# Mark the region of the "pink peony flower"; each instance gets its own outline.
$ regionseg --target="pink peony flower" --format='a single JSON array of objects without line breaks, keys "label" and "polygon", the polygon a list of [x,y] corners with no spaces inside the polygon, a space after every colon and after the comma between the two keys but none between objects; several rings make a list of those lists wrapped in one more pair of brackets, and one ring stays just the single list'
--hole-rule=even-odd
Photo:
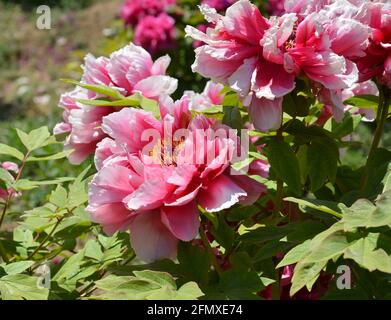
[{"label": "pink peony flower", "polygon": [[273,16],[279,16],[286,12],[284,6],[285,0],[268,0],[266,8],[268,13]]},{"label": "pink peony flower", "polygon": [[[355,84],[351,87],[342,91],[342,100],[344,101],[352,97],[359,95],[372,95],[379,96],[379,91],[375,83],[371,80]],[[357,114],[361,114],[363,117],[362,121],[369,122],[374,121],[376,117],[374,109],[358,108],[351,106],[345,106],[345,111],[347,110]]]},{"label": "pink peony flower", "polygon": [[[200,30],[200,31],[205,33],[208,27],[211,27],[211,24],[207,25],[208,24],[201,24],[197,26],[197,29]],[[193,41],[193,47],[196,48],[200,47],[200,46],[204,45],[204,42],[198,40],[194,40],[196,41]]]},{"label": "pink peony flower", "polygon": [[175,4],[176,0],[126,0],[122,6],[120,15],[127,25],[128,24],[135,26],[141,20],[148,16],[156,16],[165,11],[169,5]]},{"label": "pink peony flower", "polygon": [[221,105],[224,99],[225,95],[224,93],[221,93],[224,87],[222,84],[215,83],[210,80],[206,85],[202,93],[200,94],[190,91],[184,92],[190,99],[189,109],[200,112],[204,111],[209,108],[215,105]]},{"label": "pink peony flower", "polygon": [[[177,86],[177,80],[164,75],[170,62],[169,56],[162,56],[154,62],[148,52],[140,47],[131,44],[115,52],[108,58],[104,57],[96,58],[89,54],[85,59],[84,72],[81,83],[109,86],[117,90],[125,96],[138,92],[149,98],[157,100],[161,95],[168,95],[174,92]],[[75,90],[61,95],[60,105],[64,110],[63,116],[64,122],[57,125],[54,130],[55,134],[68,133],[65,148],[74,150],[68,159],[75,164],[80,163],[95,151],[97,143],[107,135],[101,130],[102,117],[120,109],[116,107],[101,107],[82,105],[77,99],[101,99],[102,96],[78,86]]]},{"label": "pink peony flower", "polygon": [[355,96],[360,95],[373,95],[378,96],[379,92],[377,87],[375,83],[371,81],[362,82],[354,84],[349,88],[343,90],[339,90],[335,91],[322,89],[319,93],[318,97],[320,102],[326,105],[321,115],[321,121],[317,123],[325,123],[332,115],[337,121],[341,121],[343,119],[345,111],[349,111],[355,114],[361,114],[363,117],[362,121],[374,121],[375,117],[375,113],[373,109],[356,108],[353,106],[345,105],[343,102],[348,99]]},{"label": "pink peony flower", "polygon": [[153,54],[161,50],[169,49],[175,47],[175,21],[172,17],[162,12],[159,16],[148,16],[142,19],[137,25],[135,29],[134,42],[144,48],[152,54]]},{"label": "pink peony flower", "polygon": [[299,17],[304,18],[308,15],[314,12],[317,12],[324,8],[324,7],[332,2],[332,0],[285,0],[284,7],[286,13],[296,13]]},{"label": "pink peony flower", "polygon": [[[175,102],[166,97],[161,106],[161,120],[155,119],[152,114],[142,110],[128,108],[104,117],[102,128],[109,137],[99,143],[95,159],[98,172],[90,184],[88,209],[94,221],[102,224],[105,232],[112,233],[118,230],[130,230],[131,244],[139,258],[146,261],[175,257],[178,240],[189,241],[197,237],[199,225],[199,213],[197,205],[201,205],[207,211],[214,212],[229,208],[238,202],[248,204],[255,201],[266,190],[264,186],[244,175],[230,175],[230,165],[232,158],[229,148],[236,147],[239,139],[221,136],[208,138],[201,134],[199,130],[220,129],[226,132],[229,128],[218,123],[214,120],[199,116],[191,120],[191,114],[188,108],[189,98],[185,96],[180,100]],[[179,139],[174,139],[166,130],[167,126],[177,129],[187,129],[188,134]],[[266,177],[265,166],[257,166],[256,161],[250,169]],[[145,136],[145,132],[159,132],[159,139],[150,140]],[[217,151],[210,161],[204,161],[212,150]],[[205,141],[201,148],[197,147],[194,141]]]},{"label": "pink peony flower", "polygon": [[7,161],[6,162],[0,163],[0,166],[4,169],[8,171],[13,171],[11,172],[17,173],[19,171],[19,167],[16,163]]},{"label": "pink peony flower", "polygon": [[[19,168],[17,164],[12,162],[7,162],[0,163],[0,168],[1,168],[10,172],[12,172],[17,173],[19,170]],[[13,189],[4,189],[0,188],[0,200],[4,201],[8,200],[7,199],[10,195],[13,197],[18,196],[18,192],[17,194]]]},{"label": "pink peony flower", "polygon": [[217,11],[221,11],[225,10],[237,0],[202,0],[201,3],[202,5],[206,5],[217,10]]},{"label": "pink peony flower", "polygon": [[[206,44],[196,49],[196,59],[192,67],[194,71],[199,73],[203,76],[230,86],[234,90],[243,98],[245,105],[250,105],[249,112],[256,128],[264,131],[276,129],[280,126],[282,115],[282,97],[294,89],[296,76],[303,75],[329,89],[342,89],[350,86],[357,81],[357,69],[353,63],[345,57],[340,38],[344,37],[346,46],[357,45],[356,39],[347,39],[344,32],[335,32],[330,39],[329,28],[323,24],[324,19],[317,13],[312,13],[299,23],[295,13],[289,13],[279,17],[273,17],[269,20],[263,17],[257,8],[247,0],[240,0],[227,9],[225,17],[220,15],[215,10],[205,6],[200,8],[207,21],[212,23],[216,26],[208,29],[206,34],[190,26],[186,28],[187,35]],[[332,43],[335,43],[335,50],[340,50],[340,55],[333,51]]]},{"label": "pink peony flower", "polygon": [[360,81],[363,81],[375,78],[386,85],[391,89],[391,5],[389,2],[379,3],[370,3],[363,3],[360,7],[355,18],[368,25],[371,29],[371,33],[369,39],[369,45],[365,52],[365,56],[359,57],[355,60],[360,72]]}]

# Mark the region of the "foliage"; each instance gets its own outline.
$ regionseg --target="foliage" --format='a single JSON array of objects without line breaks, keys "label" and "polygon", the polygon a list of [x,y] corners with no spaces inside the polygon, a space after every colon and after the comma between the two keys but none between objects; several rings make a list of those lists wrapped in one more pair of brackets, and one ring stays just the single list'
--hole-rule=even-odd
[{"label": "foliage", "polygon": [[[71,166],[67,159],[71,151],[63,150],[61,137],[52,135],[51,131],[60,116],[58,111],[44,117],[19,117],[0,127],[0,164],[11,160],[19,166],[17,173],[0,168],[0,191],[6,191],[6,197],[0,197],[0,299],[88,299],[99,300],[122,299],[224,299],[301,298],[308,293],[320,292],[319,297],[326,299],[341,298],[390,299],[391,251],[391,179],[390,124],[385,123],[381,143],[373,144],[373,130],[380,125],[362,123],[362,115],[346,111],[340,123],[330,118],[322,125],[318,123],[324,105],[305,91],[308,87],[304,85],[284,97],[282,125],[279,129],[263,132],[250,128],[251,143],[248,158],[232,166],[239,171],[257,160],[266,161],[270,166],[268,177],[248,173],[251,178],[265,185],[265,193],[252,205],[237,204],[219,212],[208,212],[200,207],[200,236],[189,242],[179,242],[177,259],[145,263],[137,257],[130,243],[128,229],[108,234],[87,213],[89,183],[96,172],[91,158],[79,166]],[[187,24],[195,26],[204,22],[195,6],[198,1],[189,1],[171,9],[178,29],[177,48],[165,51],[173,59],[168,74],[180,79],[176,98],[189,89],[201,92],[207,80],[191,72],[190,61],[194,61],[194,51],[191,41],[181,32]],[[135,108],[151,112],[157,119],[160,115],[157,102],[138,93],[126,97],[116,88],[65,80],[72,84],[98,94],[99,98],[77,100],[83,105],[93,107]],[[224,101],[201,113],[236,129],[242,129],[250,120],[248,110],[229,87],[224,87]],[[103,42],[93,46],[93,51],[104,54],[110,53],[132,39],[132,30],[124,28],[120,20],[112,23]],[[53,78],[77,78],[78,70],[74,65],[80,62],[85,48],[79,51],[73,49],[68,61],[61,60],[60,65],[68,70],[57,71]],[[345,101],[346,105],[375,110],[385,107],[376,95],[357,95]],[[352,272],[352,289],[341,291],[336,286],[337,268],[346,264]],[[0,65],[12,64],[15,72],[19,63],[12,60],[20,48],[0,46]],[[66,85],[55,84],[50,94],[56,98]],[[4,105],[10,103],[16,108],[20,101],[12,92]],[[78,2],[62,2],[69,9],[80,8]],[[391,91],[378,84],[385,96]],[[18,71],[4,82],[21,76]],[[284,283],[288,269],[289,284]],[[325,278],[327,290],[321,290]]]}]

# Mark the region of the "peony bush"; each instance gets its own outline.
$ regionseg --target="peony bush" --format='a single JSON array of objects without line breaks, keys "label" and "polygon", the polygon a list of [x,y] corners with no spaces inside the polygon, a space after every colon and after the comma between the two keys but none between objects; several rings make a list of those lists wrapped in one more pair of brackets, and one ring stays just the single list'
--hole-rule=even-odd
[{"label": "peony bush", "polygon": [[[65,80],[73,89],[61,95],[59,105],[64,115],[51,132],[46,126],[29,132],[15,129],[23,149],[0,143],[0,294],[2,299],[384,299],[390,298],[391,250],[391,150],[382,147],[381,140],[390,114],[391,84],[391,5],[386,1],[347,0],[271,1],[267,4],[253,3],[249,0],[219,1],[190,1],[191,11],[200,10],[195,19],[185,12],[189,1],[132,1],[124,1],[120,14],[125,29],[132,31],[131,42],[106,56],[85,55],[82,78]],[[25,176],[29,165],[36,163],[46,166],[63,158],[80,168],[80,176],[49,179]],[[347,148],[363,145],[355,133],[358,127],[371,122],[375,129],[363,163],[356,168],[341,161]],[[37,207],[30,207],[21,201],[25,195],[39,188],[50,190]]]}]

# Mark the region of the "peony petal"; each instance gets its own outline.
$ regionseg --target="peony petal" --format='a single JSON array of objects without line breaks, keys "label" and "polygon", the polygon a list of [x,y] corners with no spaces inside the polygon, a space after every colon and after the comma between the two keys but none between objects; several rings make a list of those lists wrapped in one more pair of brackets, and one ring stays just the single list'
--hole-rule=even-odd
[{"label": "peony petal", "polygon": [[257,73],[253,89],[255,93],[258,98],[265,98],[273,100],[275,98],[281,97],[285,95],[293,90],[295,86],[295,75],[292,73],[287,73],[285,70],[283,65],[271,63],[265,60],[260,60],[258,63]]},{"label": "peony petal", "polygon": [[134,188],[130,181],[131,172],[128,168],[121,166],[108,166],[102,168],[95,176],[92,181],[90,185],[89,192],[89,202],[90,206],[96,207],[103,204],[120,202],[127,196],[133,192]]},{"label": "peony petal", "polygon": [[199,196],[198,199],[200,204],[206,211],[211,212],[217,212],[229,208],[238,202],[240,197],[248,195],[245,191],[236,184],[231,179],[224,175],[219,175],[221,176],[216,177],[207,188],[199,192]]},{"label": "peony petal", "polygon": [[122,203],[113,203],[95,207],[88,206],[86,210],[90,213],[93,221],[102,225],[104,232],[110,235],[118,231],[125,231],[129,226],[132,216],[130,211],[126,209]]},{"label": "peony petal", "polygon": [[281,126],[282,118],[282,104],[283,98],[277,98],[273,100],[269,100],[264,98],[261,99],[253,98],[249,108],[249,113],[252,120],[256,129],[266,132],[272,130],[277,130]]},{"label": "peony petal", "polygon": [[199,216],[199,212],[197,208],[196,203],[194,201],[182,206],[171,206],[162,208],[162,221],[165,226],[170,230],[175,237],[183,241],[189,241],[195,238],[198,233],[198,229],[200,224]]},{"label": "peony petal", "polygon": [[78,165],[88,158],[90,155],[94,153],[96,145],[95,143],[81,144],[75,144],[71,142],[67,141],[64,146],[64,150],[73,150],[72,152],[68,157],[69,162],[72,164]]},{"label": "peony petal", "polygon": [[123,200],[129,210],[148,210],[155,209],[162,205],[164,200],[172,191],[174,189],[172,185],[167,184],[163,177],[159,176],[152,176],[150,170],[146,172],[151,174],[151,176],[142,184],[131,194]]},{"label": "peony petal", "polygon": [[164,75],[166,72],[171,60],[170,56],[166,55],[157,59],[154,63],[151,69],[152,76],[153,75]]},{"label": "peony petal", "polygon": [[328,28],[328,33],[331,39],[331,47],[334,52],[339,55],[349,58],[361,57],[365,56],[365,50],[368,44],[369,32],[369,27],[355,20],[351,19],[341,19],[334,19]]},{"label": "peony petal", "polygon": [[141,80],[151,75],[150,68],[151,70],[153,64],[152,59],[148,52],[141,47],[131,44],[113,53],[110,57],[110,61],[107,67],[110,76],[116,86],[124,88],[130,93],[131,93],[135,84]]},{"label": "peony petal", "polygon": [[178,241],[161,221],[161,215],[159,211],[152,211],[139,214],[136,216],[130,225],[130,238],[132,247],[139,258],[146,262],[151,262],[153,261],[167,258],[174,259],[176,255]]},{"label": "peony petal", "polygon": [[145,96],[149,98],[158,98],[163,95],[171,95],[177,88],[178,84],[178,80],[168,76],[160,75],[151,76],[140,81],[134,87],[134,91],[139,91]]},{"label": "peony petal", "polygon": [[239,61],[235,60],[233,61],[216,57],[215,50],[207,45],[200,47],[195,50],[196,56],[195,62],[193,63],[192,68],[193,72],[196,72],[200,74],[204,77],[209,78],[216,80],[228,78],[231,75],[237,70],[242,63],[239,59]]},{"label": "peony petal", "polygon": [[102,129],[112,138],[116,141],[117,145],[124,146],[129,153],[137,153],[143,150],[141,149],[149,142],[142,140],[143,133],[148,129],[156,130],[156,134],[160,136],[161,124],[158,120],[154,118],[152,114],[143,110],[132,108],[124,108],[103,118]]},{"label": "peony petal", "polygon": [[104,57],[95,58],[92,54],[87,54],[84,60],[85,64],[83,67],[84,73],[82,78],[82,82],[90,84],[95,84],[107,86],[111,84],[111,80],[108,74],[107,67],[109,60],[108,58]]},{"label": "peony petal", "polygon": [[255,73],[256,68],[257,58],[253,57],[255,58],[245,59],[242,65],[228,78],[228,82],[230,86],[234,91],[238,92],[240,96],[245,97],[249,92],[251,87],[251,83]]},{"label": "peony petal", "polygon": [[232,5],[227,9],[226,14],[222,19],[225,30],[231,35],[235,37],[256,45],[258,45],[263,36],[264,32],[269,26],[268,22],[261,14],[258,8],[247,0],[240,0]]},{"label": "peony petal", "polygon": [[266,186],[247,176],[243,175],[235,175],[231,177],[235,182],[237,184],[245,191],[247,195],[243,197],[240,198],[240,202],[239,203],[243,205],[251,205],[254,203],[259,199],[261,195],[267,191],[267,187]]}]

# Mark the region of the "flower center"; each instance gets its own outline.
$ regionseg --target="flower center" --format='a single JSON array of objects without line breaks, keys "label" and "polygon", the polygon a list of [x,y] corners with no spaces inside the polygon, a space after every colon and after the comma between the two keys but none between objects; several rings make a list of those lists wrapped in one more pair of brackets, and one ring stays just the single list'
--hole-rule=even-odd
[{"label": "flower center", "polygon": [[184,148],[184,138],[179,141],[172,141],[168,139],[159,140],[154,147],[150,152],[149,155],[156,160],[162,166],[177,165],[177,161],[179,154]]}]

